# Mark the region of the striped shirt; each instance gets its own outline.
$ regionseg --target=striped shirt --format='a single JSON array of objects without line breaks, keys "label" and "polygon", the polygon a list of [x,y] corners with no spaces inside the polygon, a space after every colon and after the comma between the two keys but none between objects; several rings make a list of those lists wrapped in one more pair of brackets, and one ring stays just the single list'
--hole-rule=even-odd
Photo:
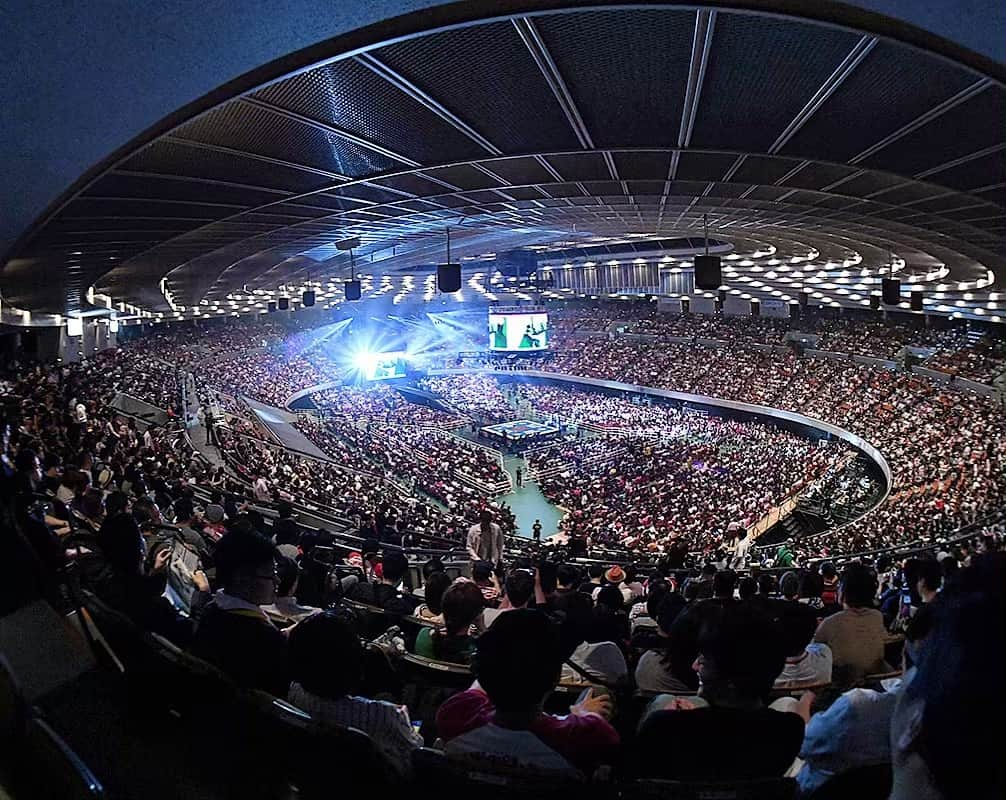
[{"label": "striped shirt", "polygon": [[322,725],[337,727],[354,727],[368,734],[396,771],[407,776],[411,770],[411,752],[424,744],[422,737],[412,726],[407,708],[392,703],[353,696],[347,696],[334,700],[323,698],[309,692],[297,683],[292,683],[288,695],[288,701],[305,712]]}]

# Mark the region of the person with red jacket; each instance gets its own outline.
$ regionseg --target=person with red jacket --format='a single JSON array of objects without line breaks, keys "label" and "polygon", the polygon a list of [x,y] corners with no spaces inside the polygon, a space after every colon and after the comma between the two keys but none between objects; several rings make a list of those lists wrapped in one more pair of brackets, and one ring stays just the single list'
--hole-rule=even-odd
[{"label": "person with red jacket", "polygon": [[618,758],[619,736],[607,720],[611,708],[609,698],[588,692],[582,700],[571,707],[568,716],[555,716],[542,711],[542,703],[558,681],[564,657],[558,626],[542,612],[523,608],[500,616],[489,630],[480,636],[473,668],[478,680],[471,688],[450,698],[441,705],[436,716],[437,729],[449,757],[506,764],[512,768],[573,775],[591,775],[598,766],[612,763]]}]

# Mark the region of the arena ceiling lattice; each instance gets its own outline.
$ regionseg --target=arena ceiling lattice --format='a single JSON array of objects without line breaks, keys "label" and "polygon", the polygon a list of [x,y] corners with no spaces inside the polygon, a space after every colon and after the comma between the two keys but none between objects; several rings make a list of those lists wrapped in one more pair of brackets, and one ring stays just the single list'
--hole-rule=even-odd
[{"label": "arena ceiling lattice", "polygon": [[[633,242],[636,252],[649,240],[700,236],[705,214],[713,236],[734,244],[738,270],[755,267],[742,288],[752,296],[779,297],[806,284],[831,303],[861,304],[892,256],[902,272],[929,287],[928,309],[998,317],[1006,305],[994,290],[1006,280],[1006,90],[1001,82],[947,59],[867,32],[739,10],[656,8],[585,9],[495,20],[420,35],[336,58],[230,100],[127,155],[54,214],[2,270],[3,298],[14,306],[62,313],[81,301],[88,288],[153,311],[233,312],[228,293],[343,278],[349,259],[334,243],[355,235],[362,241],[356,255],[374,290],[428,293],[422,267],[444,260],[444,229],[451,227],[454,258],[488,276],[492,254],[520,247],[539,247],[541,257],[570,248]],[[807,282],[781,281],[768,259],[809,270]],[[659,268],[689,268],[685,257]]]}]

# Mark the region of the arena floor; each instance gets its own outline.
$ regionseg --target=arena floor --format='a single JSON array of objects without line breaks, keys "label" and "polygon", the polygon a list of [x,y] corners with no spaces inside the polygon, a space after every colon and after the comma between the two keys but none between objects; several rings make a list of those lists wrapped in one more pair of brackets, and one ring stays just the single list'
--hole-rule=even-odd
[{"label": "arena floor", "polygon": [[523,457],[509,456],[504,458],[504,466],[514,480],[514,490],[498,499],[509,504],[516,518],[519,534],[528,538],[532,537],[532,527],[536,519],[540,520],[542,525],[542,539],[548,538],[556,533],[564,512],[547,501],[536,482],[525,479],[523,486],[516,488],[516,470],[518,465],[527,476],[527,465]]}]

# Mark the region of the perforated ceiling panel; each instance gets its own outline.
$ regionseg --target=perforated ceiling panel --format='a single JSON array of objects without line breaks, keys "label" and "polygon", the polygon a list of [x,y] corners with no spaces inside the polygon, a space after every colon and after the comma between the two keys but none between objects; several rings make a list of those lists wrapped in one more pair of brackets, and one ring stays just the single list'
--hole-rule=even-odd
[{"label": "perforated ceiling panel", "polygon": [[519,153],[578,146],[577,140],[539,69],[511,23],[499,22],[401,42],[379,49],[375,54],[379,60],[428,93],[432,90],[440,102],[505,153]]},{"label": "perforated ceiling panel", "polygon": [[[631,13],[612,11],[557,15],[540,18],[534,22],[566,83],[594,143],[599,146],[674,146],[677,141],[687,81],[696,14],[689,11],[641,10]],[[645,111],[637,104],[640,97],[648,98]]]},{"label": "perforated ceiling panel", "polygon": [[702,95],[714,101],[700,103],[691,146],[747,151],[765,151],[775,140],[853,48],[860,37],[848,32],[833,29],[812,27],[781,19],[718,12]]},{"label": "perforated ceiling panel", "polygon": [[485,154],[485,150],[421,103],[401,92],[362,63],[354,59],[348,59],[299,74],[261,90],[253,95],[257,99],[360,136],[369,141],[386,144],[393,143],[394,150],[423,164],[434,164],[461,158],[476,158]]},{"label": "perforated ceiling panel", "polygon": [[[268,287],[344,269],[334,242],[358,235],[360,256],[380,279],[417,275],[438,257],[447,226],[458,232],[458,256],[470,270],[486,270],[485,254],[527,246],[568,249],[597,244],[647,253],[659,240],[695,236],[706,214],[717,235],[742,247],[775,247],[789,259],[820,253],[814,272],[845,261],[871,273],[896,252],[909,272],[949,282],[973,298],[986,293],[983,310],[999,310],[984,283],[989,272],[1006,281],[1006,114],[1002,84],[937,56],[864,31],[724,8],[578,7],[521,17],[490,19],[330,56],[324,63],[246,91],[134,150],[72,197],[0,273],[5,301],[65,313],[89,288],[165,313],[162,279],[175,305],[216,304],[244,285]],[[789,289],[762,274],[764,293]]]},{"label": "perforated ceiling panel", "polygon": [[979,80],[974,74],[889,42],[880,41],[837,89],[822,108],[818,110],[780,151],[785,154],[821,158],[823,154],[831,161],[844,161],[855,156]]}]

